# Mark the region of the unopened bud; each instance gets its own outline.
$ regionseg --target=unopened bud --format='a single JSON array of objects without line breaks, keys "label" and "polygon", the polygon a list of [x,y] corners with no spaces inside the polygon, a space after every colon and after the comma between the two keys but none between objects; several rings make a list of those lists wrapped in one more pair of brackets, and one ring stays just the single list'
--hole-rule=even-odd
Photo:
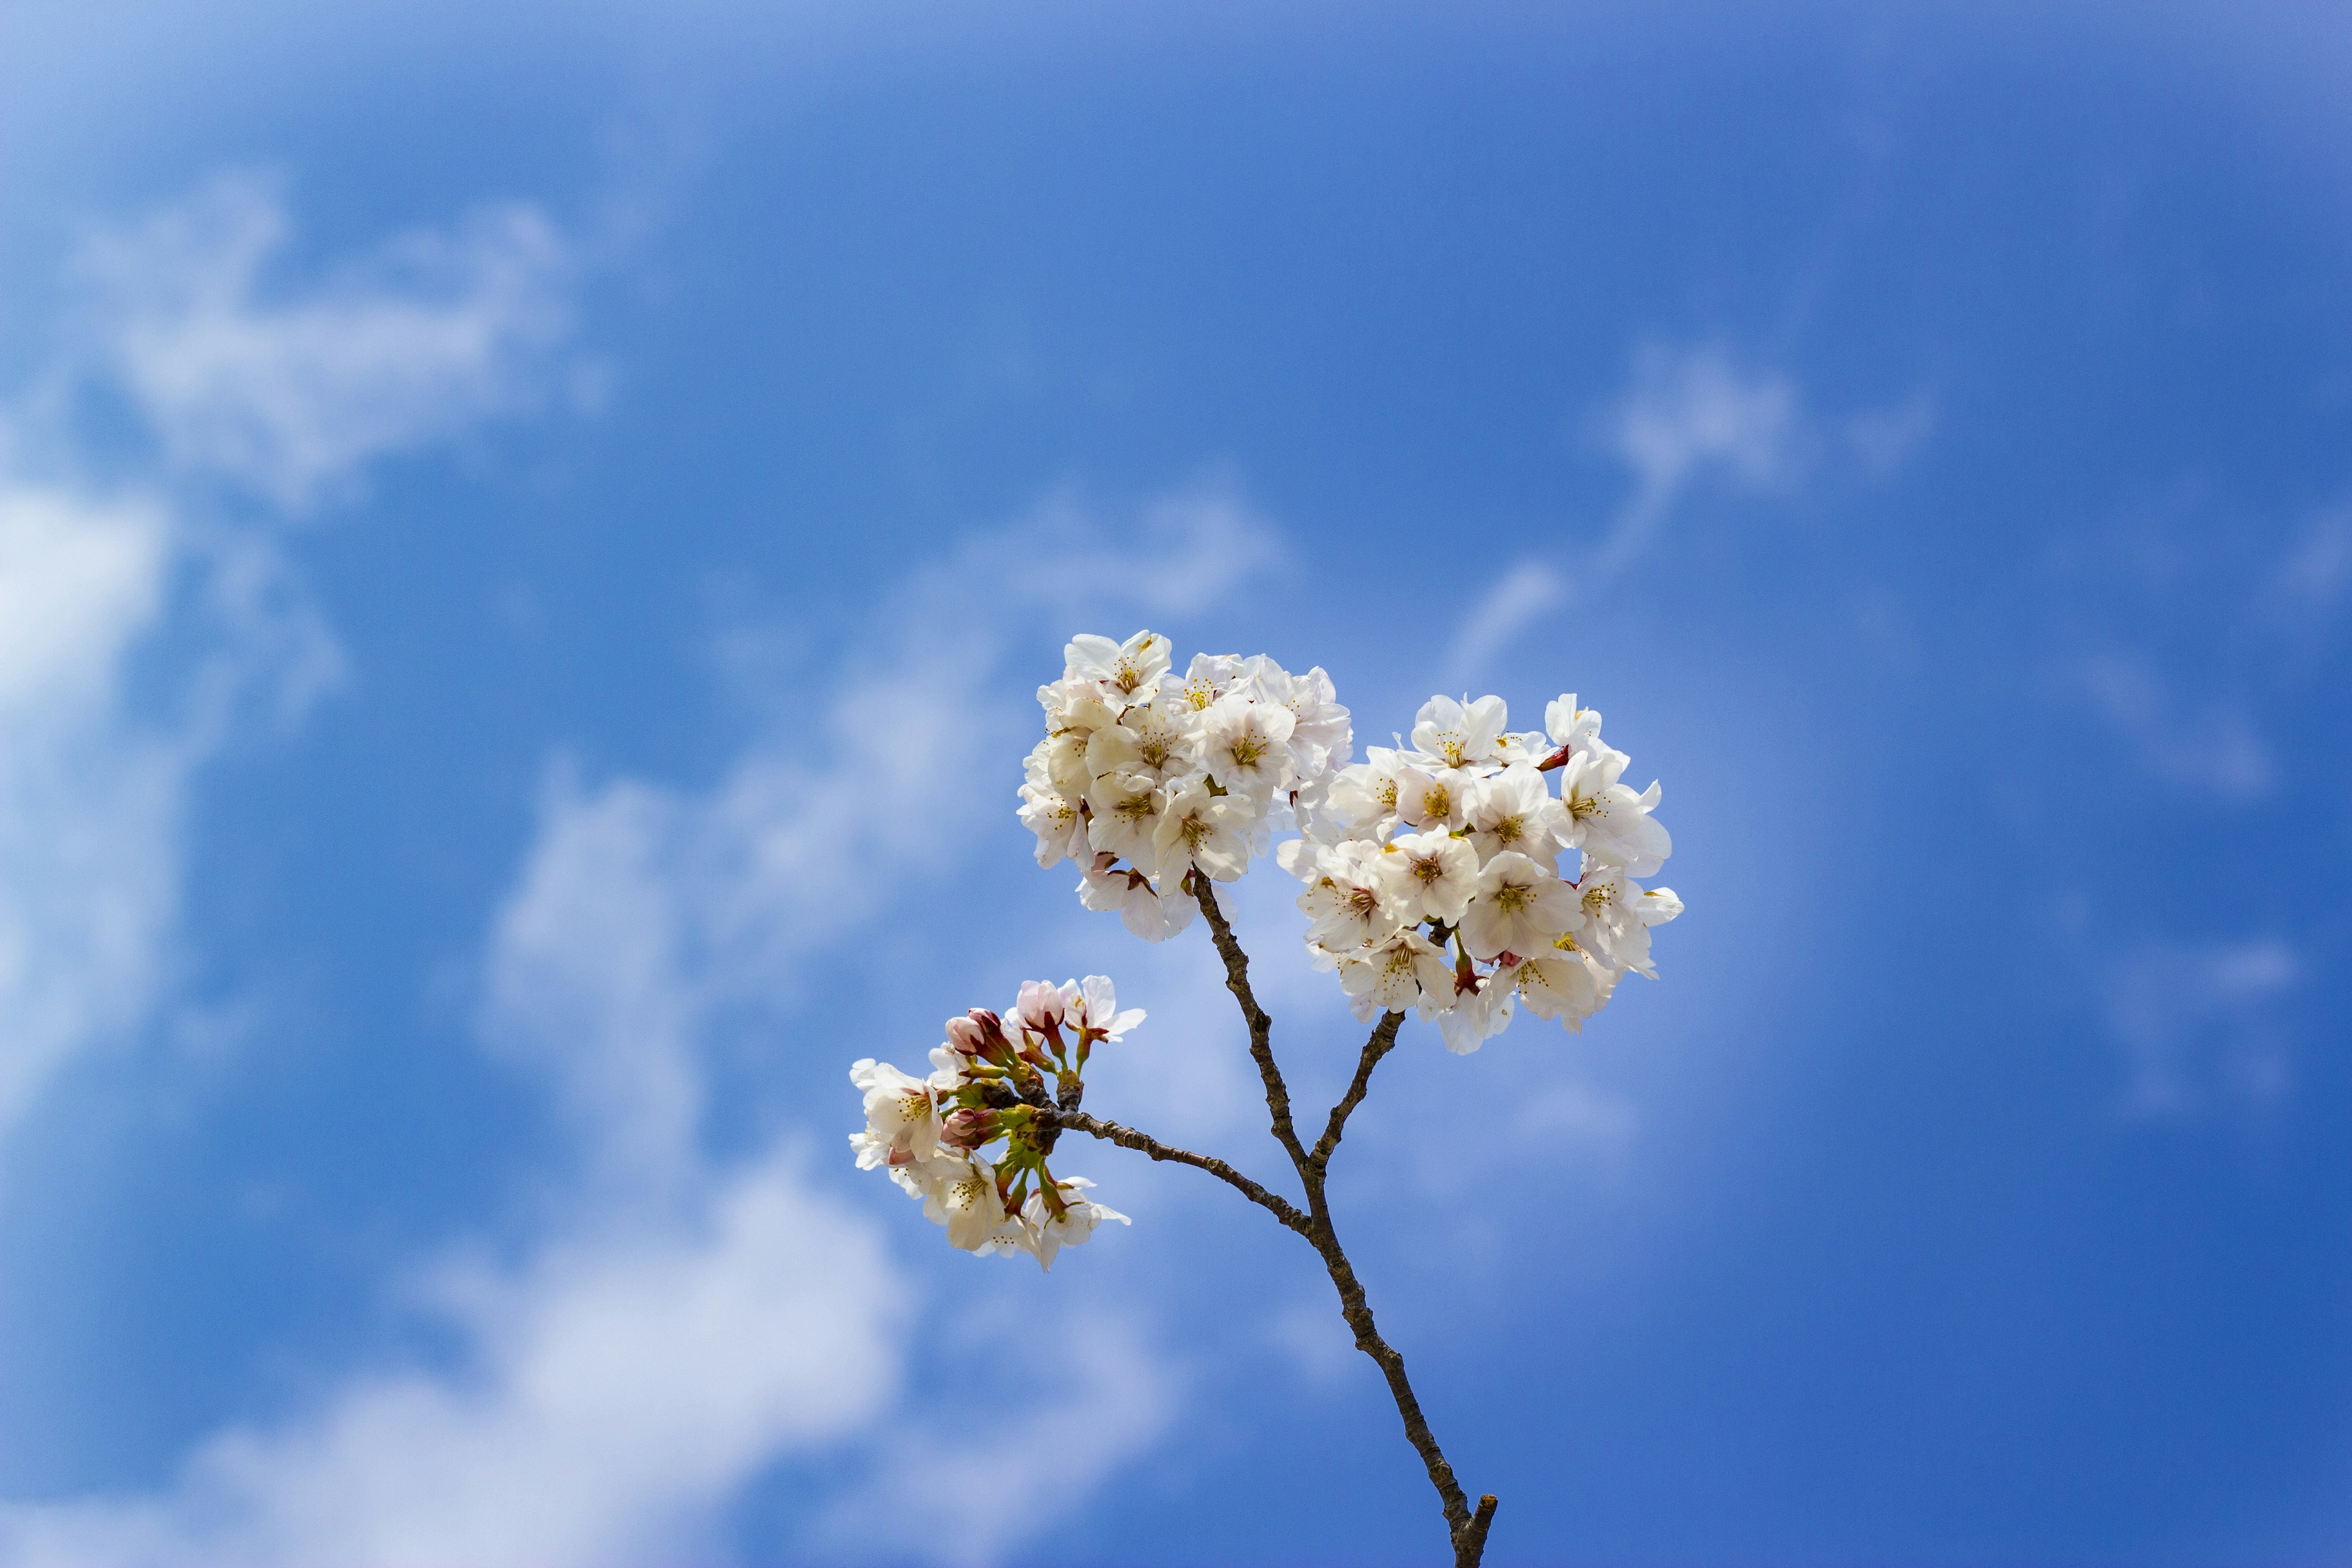
[{"label": "unopened bud", "polygon": [[951,1112],[945,1120],[940,1134],[941,1143],[968,1152],[974,1152],[998,1136],[998,1114],[992,1110],[976,1108],[963,1108]]}]

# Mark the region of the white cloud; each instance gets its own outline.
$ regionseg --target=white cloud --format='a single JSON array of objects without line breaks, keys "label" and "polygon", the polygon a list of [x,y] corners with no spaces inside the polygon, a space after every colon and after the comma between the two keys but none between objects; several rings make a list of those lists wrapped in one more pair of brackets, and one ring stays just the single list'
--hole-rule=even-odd
[{"label": "white cloud", "polygon": [[479,211],[457,231],[408,233],[292,292],[267,289],[268,264],[286,248],[291,225],[271,183],[251,175],[226,176],[141,223],[92,238],[80,265],[95,293],[95,337],[112,372],[152,423],[173,465],[226,475],[287,507],[304,506],[373,459],[449,438],[491,416],[535,406],[546,395],[547,354],[567,333],[570,260],[555,228],[533,207],[515,205]]},{"label": "white cloud", "polygon": [[2265,795],[2273,786],[2276,771],[2269,750],[2244,708],[2211,695],[2190,699],[2168,690],[2147,661],[2115,651],[2086,659],[2078,671],[2079,689],[2116,732],[2130,744],[2141,766],[2154,775],[2206,795],[2243,802]]},{"label": "white cloud", "polygon": [[[1155,611],[1207,603],[1276,552],[1273,536],[1225,491],[1202,489],[1099,521],[1065,495],[1022,526],[974,539],[885,598],[834,672],[831,699],[813,721],[761,737],[705,792],[623,779],[589,789],[557,769],[538,839],[494,924],[482,1020],[486,1041],[546,1085],[573,1137],[574,1160],[540,1177],[537,1234],[499,1261],[464,1248],[428,1268],[427,1307],[465,1348],[457,1370],[364,1371],[281,1426],[225,1433],[200,1447],[163,1494],[16,1509],[0,1516],[0,1562],[586,1565],[722,1555],[725,1510],[747,1479],[819,1447],[862,1460],[887,1515],[857,1539],[912,1557],[984,1562],[1055,1518],[1165,1429],[1177,1384],[1131,1318],[1072,1310],[1056,1331],[1070,1358],[1046,1399],[1027,1398],[1013,1428],[1023,1451],[1060,1455],[1064,1486],[1043,1504],[980,1484],[964,1445],[887,1418],[905,1374],[909,1289],[888,1269],[873,1226],[813,1192],[795,1160],[801,1132],[785,1127],[748,1158],[716,1157],[703,1134],[714,1017],[748,1001],[776,1008],[810,984],[810,946],[886,913],[950,874],[977,814],[1005,811],[1003,797],[972,790],[965,759],[1018,752],[1029,717],[1025,686],[1005,679],[1011,611],[1067,605],[1068,561],[1113,561]],[[985,1285],[955,1311],[965,1328],[988,1310]],[[930,738],[920,757],[898,744],[910,726]],[[838,1157],[840,1127],[826,1125],[822,1147]]]},{"label": "white cloud", "polygon": [[[1057,1322],[1013,1321],[965,1306],[960,1381],[968,1398],[1003,1412],[989,1424],[987,1445],[993,1453],[1052,1458],[1055,1484],[1006,1486],[1002,1469],[976,1452],[970,1431],[936,1423],[911,1425],[885,1447],[885,1460],[869,1485],[839,1500],[827,1530],[841,1552],[868,1559],[937,1561],[951,1564],[984,1564],[1000,1559],[1007,1543],[1036,1536],[1075,1513],[1097,1484],[1159,1439],[1175,1413],[1180,1380],[1132,1317],[1072,1313]],[[1048,1380],[1024,1363],[996,1389],[982,1382],[994,1348],[1014,1333],[1055,1346],[1057,1366]]]},{"label": "white cloud", "polygon": [[1809,411],[1796,381],[1779,371],[1747,369],[1718,346],[1677,347],[1652,342],[1636,351],[1630,382],[1592,426],[1600,445],[1626,467],[1633,483],[1596,545],[1562,567],[1534,554],[1508,565],[1491,584],[1457,628],[1439,679],[1449,688],[1475,681],[1496,657],[1546,614],[1573,603],[1590,603],[1648,549],[1673,514],[1703,485],[1754,496],[1785,490],[1803,480],[1825,458],[1864,479],[1884,479],[1905,465],[1933,431],[1936,407],[1924,391],[1890,408],[1861,411],[1826,423]]},{"label": "white cloud", "polygon": [[544,1247],[520,1270],[451,1268],[441,1284],[451,1320],[469,1339],[468,1363],[456,1373],[388,1372],[360,1375],[313,1415],[274,1431],[230,1430],[204,1444],[163,1496],[0,1509],[0,1559],[26,1567],[171,1563],[301,1568],[322,1563],[499,1568],[517,1563],[622,1564],[710,1555],[707,1532],[716,1509],[759,1468],[856,1432],[896,1396],[905,1296],[867,1223],[810,1194],[790,1157],[777,1153],[714,1182],[667,1225],[588,1231]]},{"label": "white cloud", "polygon": [[1568,586],[1558,572],[1539,560],[1528,559],[1505,572],[1463,623],[1447,658],[1443,682],[1448,689],[1477,679],[1492,658],[1537,619],[1565,603]]},{"label": "white cloud", "polygon": [[[195,772],[217,752],[238,706],[259,694],[289,717],[333,679],[339,666],[332,642],[267,538],[208,524],[170,485],[106,491],[77,477],[86,467],[69,436],[20,411],[0,426],[0,1131],[22,1117],[68,1061],[134,1032],[168,991],[180,894],[182,820]],[[287,237],[288,220],[259,184],[231,179],[152,218],[90,239],[86,263],[98,285],[90,327],[110,355],[100,366],[152,414],[176,460],[224,467],[289,500],[331,483],[375,453],[446,434],[522,394],[512,343],[561,330],[549,259],[559,250],[542,221],[514,212],[485,219],[455,239],[415,235],[286,306],[256,298],[260,262]],[[139,695],[124,679],[134,658],[170,648]],[[440,296],[388,279],[402,271],[442,283]]]},{"label": "white cloud", "polygon": [[163,609],[170,555],[167,516],[148,502],[100,500],[63,490],[0,487],[0,1129],[15,1121],[66,1059],[90,1044],[119,1036],[143,1016],[156,991],[177,889],[173,862],[185,755],[171,736],[143,731],[122,712],[122,666],[131,649],[153,628]]},{"label": "white cloud", "polygon": [[2259,1108],[2277,1100],[2291,1086],[2291,1058],[2277,1007],[2301,979],[2304,965],[2294,947],[2272,938],[2231,942],[2145,944],[2112,965],[2106,1005],[2110,1026],[2126,1052],[2131,1074],[2123,1109],[2134,1117],[2168,1118],[2193,1114],[2222,1096]]},{"label": "white cloud", "polygon": [[1607,444],[1634,474],[1634,490],[1616,515],[1593,564],[1594,575],[1605,579],[1622,570],[1646,544],[1655,530],[1694,485],[1711,478],[1749,491],[1770,490],[1792,481],[1801,466],[1810,431],[1800,392],[1792,380],[1778,373],[1748,374],[1717,347],[1680,350],[1652,343],[1636,353],[1633,383],[1603,426]]}]

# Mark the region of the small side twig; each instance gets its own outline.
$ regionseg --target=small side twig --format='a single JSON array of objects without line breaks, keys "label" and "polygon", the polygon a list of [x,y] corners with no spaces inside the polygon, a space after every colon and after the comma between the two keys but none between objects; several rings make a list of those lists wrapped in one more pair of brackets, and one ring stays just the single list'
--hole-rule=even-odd
[{"label": "small side twig", "polygon": [[1080,1132],[1144,1153],[1155,1161],[1183,1163],[1214,1175],[1273,1214],[1285,1226],[1312,1239],[1310,1220],[1294,1205],[1245,1175],[1223,1160],[1166,1144],[1140,1131],[1081,1112],[1040,1109],[1035,1115],[1041,1125]]},{"label": "small side twig", "polygon": [[1482,1557],[1484,1545],[1497,1507],[1497,1497],[1494,1494],[1483,1494],[1480,1499],[1475,1514],[1456,1542],[1457,1563],[1465,1563],[1475,1567]]},{"label": "small side twig", "polygon": [[1356,1074],[1345,1096],[1333,1107],[1325,1131],[1308,1154],[1308,1160],[1319,1171],[1327,1167],[1342,1137],[1345,1122],[1366,1096],[1372,1073],[1381,1059],[1395,1047],[1404,1013],[1391,1010],[1377,1025],[1363,1048]]}]

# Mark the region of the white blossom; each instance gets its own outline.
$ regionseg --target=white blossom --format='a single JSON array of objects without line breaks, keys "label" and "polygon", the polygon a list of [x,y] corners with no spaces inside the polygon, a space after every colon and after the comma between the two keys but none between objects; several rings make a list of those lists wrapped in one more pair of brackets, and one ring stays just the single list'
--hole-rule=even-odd
[{"label": "white blossom", "polygon": [[1093,851],[1108,853],[1137,864],[1151,864],[1155,857],[1153,838],[1167,804],[1165,793],[1147,773],[1118,771],[1097,777],[1087,797],[1090,817],[1087,837]]},{"label": "white blossom", "polygon": [[1114,644],[1107,637],[1090,635],[1076,636],[1065,648],[1066,678],[1097,682],[1108,701],[1120,708],[1150,701],[1171,667],[1171,650],[1167,639],[1149,631],[1139,631],[1123,644]]},{"label": "white blossom", "polygon": [[1600,745],[1594,751],[1574,754],[1561,771],[1561,800],[1569,820],[1564,841],[1592,858],[1624,867],[1632,876],[1653,875],[1671,853],[1671,840],[1664,827],[1649,815],[1658,802],[1661,788],[1655,782],[1641,795],[1618,781],[1630,759],[1625,753]]},{"label": "white blossom", "polygon": [[1339,961],[1339,967],[1345,993],[1355,1001],[1360,1017],[1423,1005],[1425,996],[1435,994],[1444,1005],[1451,1005],[1455,975],[1440,951],[1417,930],[1404,928],[1380,943]]},{"label": "white blossom", "polygon": [[1527,856],[1507,850],[1497,854],[1477,873],[1474,894],[1459,922],[1464,945],[1474,957],[1491,961],[1505,952],[1524,954],[1547,950],[1558,935],[1582,928],[1586,919],[1577,889]]},{"label": "white blossom", "polygon": [[1465,842],[1443,832],[1427,832],[1397,837],[1387,846],[1375,868],[1382,888],[1409,921],[1434,920],[1450,923],[1460,919],[1475,887],[1478,871],[1475,851]]},{"label": "white blossom", "polygon": [[[1116,765],[1150,776],[1155,783],[1164,784],[1185,776],[1199,768],[1200,715],[1179,695],[1164,691],[1148,704],[1129,708],[1120,716],[1119,731],[1132,752]],[[1089,762],[1098,773],[1108,772],[1113,763],[1107,761],[1097,763],[1090,753]],[[1105,755],[1119,742],[1105,742]]]},{"label": "white blossom", "polygon": [[1514,978],[1518,995],[1537,1016],[1559,1021],[1570,1032],[1581,1033],[1582,1024],[1605,1004],[1615,975],[1594,965],[1572,935],[1562,935],[1547,952],[1523,959],[1507,972]]},{"label": "white blossom", "polygon": [[1682,912],[1682,903],[1670,889],[1646,892],[1630,879],[1622,868],[1602,863],[1588,867],[1577,890],[1586,921],[1584,945],[1611,967],[1656,978],[1650,954],[1652,927],[1672,921]]},{"label": "white blossom", "polygon": [[990,1163],[975,1155],[939,1162],[924,1195],[926,1216],[946,1227],[950,1243],[960,1249],[977,1252],[996,1247],[1008,1218],[997,1184],[995,1170]]},{"label": "white blossom", "polygon": [[1328,673],[1318,665],[1302,675],[1289,675],[1262,655],[1245,662],[1254,696],[1258,701],[1280,706],[1291,714],[1294,721],[1290,742],[1303,774],[1314,775],[1344,764],[1353,750],[1350,710],[1336,702],[1336,689]]},{"label": "white blossom", "polygon": [[1142,1023],[1147,1016],[1143,1009],[1118,1010],[1113,981],[1106,975],[1096,974],[1065,983],[1061,989],[1063,1014],[1073,1028],[1097,1033],[1115,1043],[1129,1029]]},{"label": "white blossom", "polygon": [[911,1077],[892,1065],[866,1058],[852,1065],[850,1081],[862,1091],[866,1130],[850,1137],[860,1170],[883,1165],[900,1167],[932,1158],[937,1152],[940,1121],[934,1082]]},{"label": "white blossom", "polygon": [[1129,931],[1151,943],[1164,941],[1188,927],[1199,910],[1192,897],[1172,888],[1165,899],[1144,873],[1118,866],[1118,856],[1098,853],[1084,870],[1078,890],[1083,908],[1118,912]]},{"label": "white blossom", "polygon": [[1383,942],[1405,922],[1406,910],[1383,886],[1376,869],[1383,856],[1382,847],[1361,840],[1347,842],[1321,850],[1316,860],[1314,879],[1297,903],[1311,919],[1306,939],[1311,943],[1342,953]]},{"label": "white blossom", "polygon": [[1033,752],[1029,778],[1021,785],[1019,820],[1037,837],[1035,858],[1040,868],[1050,868],[1066,858],[1082,858],[1086,851],[1087,827],[1081,797],[1064,792],[1043,775],[1044,768]]},{"label": "white blossom", "polygon": [[1244,661],[1233,656],[1202,654],[1194,655],[1179,691],[1185,703],[1195,710],[1204,710],[1232,689],[1246,679]]},{"label": "white blossom", "polygon": [[1541,772],[1523,763],[1507,766],[1499,773],[1471,784],[1464,815],[1471,842],[1484,859],[1506,851],[1517,852],[1549,868],[1556,865],[1566,819],[1562,806],[1549,793]]},{"label": "white blossom", "polygon": [[1384,837],[1400,822],[1398,773],[1407,766],[1392,748],[1367,747],[1367,761],[1342,768],[1333,776],[1327,797],[1327,811],[1343,829]]},{"label": "white blossom", "polygon": [[1463,825],[1474,777],[1458,769],[1440,768],[1432,773],[1411,765],[1401,767],[1395,774],[1396,807],[1401,822],[1417,828],[1444,830]]},{"label": "white blossom", "polygon": [[1021,1217],[1025,1226],[1024,1249],[1037,1258],[1042,1269],[1049,1269],[1061,1247],[1080,1245],[1089,1238],[1099,1224],[1107,1220],[1130,1225],[1129,1216],[1082,1196],[1094,1184],[1082,1176],[1061,1179],[1055,1185],[1063,1205],[1063,1215],[1055,1216],[1042,1190],[1032,1194],[1024,1205]]},{"label": "white blossom", "polygon": [[1212,794],[1204,781],[1185,785],[1168,805],[1154,835],[1158,880],[1181,873],[1184,866],[1195,866],[1213,879],[1236,880],[1245,872],[1248,855],[1247,835],[1255,814],[1245,799]]},{"label": "white blossom", "polygon": [[1588,753],[1599,748],[1601,716],[1598,711],[1580,708],[1575,694],[1563,694],[1548,705],[1546,716],[1546,733],[1555,747],[1575,753]]},{"label": "white blossom", "polygon": [[1460,1056],[1475,1052],[1484,1041],[1502,1032],[1512,1019],[1516,985],[1507,969],[1485,978],[1475,992],[1458,994],[1452,1007],[1437,1016],[1442,1038],[1448,1051]]},{"label": "white blossom", "polygon": [[1236,693],[1219,698],[1202,717],[1202,759],[1208,774],[1223,789],[1269,803],[1276,791],[1288,785],[1293,776],[1293,756],[1288,743],[1295,721],[1286,708],[1256,702]]},{"label": "white blossom", "polygon": [[1489,695],[1468,704],[1438,695],[1431,699],[1419,711],[1412,734],[1414,748],[1446,767],[1456,769],[1491,760],[1508,717],[1503,699]]}]

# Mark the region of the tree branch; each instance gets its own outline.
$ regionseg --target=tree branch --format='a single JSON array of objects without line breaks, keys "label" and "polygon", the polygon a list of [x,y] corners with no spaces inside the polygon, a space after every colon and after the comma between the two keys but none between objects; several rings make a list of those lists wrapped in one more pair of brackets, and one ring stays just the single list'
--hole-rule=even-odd
[{"label": "tree branch", "polygon": [[1218,1177],[1274,1215],[1283,1225],[1312,1239],[1310,1220],[1292,1204],[1241,1173],[1223,1160],[1166,1144],[1139,1131],[1080,1112],[1040,1108],[1035,1113],[1038,1123],[1053,1128],[1078,1131],[1146,1154],[1153,1160],[1187,1164]]},{"label": "tree branch", "polygon": [[1309,1179],[1307,1158],[1294,1128],[1286,1086],[1273,1053],[1270,1041],[1271,1018],[1256,1003],[1247,976],[1247,960],[1214,896],[1212,880],[1196,868],[1190,875],[1192,889],[1226,969],[1228,988],[1235,997],[1250,1033],[1250,1051],[1259,1069],[1272,1121],[1272,1131],[1305,1180]]},{"label": "tree branch", "polygon": [[1341,1139],[1346,1121],[1365,1097],[1373,1070],[1383,1057],[1394,1048],[1404,1013],[1392,1011],[1386,1014],[1365,1044],[1353,1081],[1343,1098],[1333,1107],[1324,1133],[1310,1152],[1307,1158],[1318,1172],[1325,1168]]},{"label": "tree branch", "polygon": [[[1248,981],[1247,960],[1215,898],[1211,880],[1195,868],[1189,883],[1226,967],[1227,982],[1249,1028],[1251,1054],[1261,1072],[1274,1134],[1291,1159],[1307,1193],[1308,1207],[1302,1225],[1285,1219],[1316,1247],[1339,1295],[1343,1317],[1354,1333],[1356,1344],[1381,1367],[1411,1441],[1440,1495],[1457,1568],[1478,1568],[1495,1504],[1483,1497],[1476,1515],[1433,1434],[1407,1377],[1402,1355],[1379,1334],[1363,1289],[1333,1229],[1326,1195],[1324,1169],[1351,1112],[1365,1096],[1373,1067],[1394,1046],[1402,1014],[1389,1013],[1368,1041],[1349,1092],[1335,1108],[1312,1155],[1301,1145],[1293,1122],[1287,1089],[1272,1050],[1270,1016],[1258,1005]],[[1282,1201],[1266,1193],[1256,1199],[1270,1208]]]}]

